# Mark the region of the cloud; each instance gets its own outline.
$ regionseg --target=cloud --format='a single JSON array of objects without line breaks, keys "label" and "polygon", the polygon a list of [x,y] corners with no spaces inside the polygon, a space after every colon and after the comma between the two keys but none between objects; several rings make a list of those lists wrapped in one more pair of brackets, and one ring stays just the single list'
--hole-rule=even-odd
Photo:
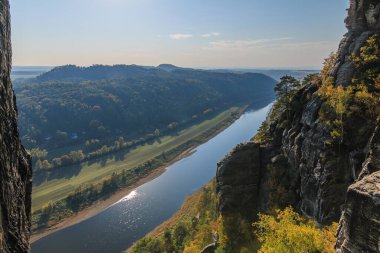
[{"label": "cloud", "polygon": [[203,34],[200,36],[204,38],[215,37],[220,36],[220,33],[218,32],[213,32],[209,33]]},{"label": "cloud", "polygon": [[192,38],[194,36],[191,34],[183,34],[179,33],[177,34],[173,34],[169,35],[170,38],[176,40],[180,40]]},{"label": "cloud", "polygon": [[262,46],[275,43],[275,42],[291,40],[293,38],[286,37],[284,38],[260,39],[254,40],[232,40],[226,41],[228,40],[213,41],[209,43],[209,47],[208,47],[204,49],[221,50],[237,50],[250,48]]}]

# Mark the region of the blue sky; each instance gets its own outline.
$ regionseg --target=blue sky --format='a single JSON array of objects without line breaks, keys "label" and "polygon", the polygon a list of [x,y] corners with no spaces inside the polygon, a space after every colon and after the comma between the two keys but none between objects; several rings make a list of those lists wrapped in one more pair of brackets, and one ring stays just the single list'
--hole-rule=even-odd
[{"label": "blue sky", "polygon": [[169,63],[189,67],[290,67],[299,68],[320,67],[324,57],[337,48],[338,44],[346,30],[343,22],[349,0],[162,0],[10,0],[12,19],[13,61],[15,65],[43,65],[54,66],[66,64],[88,65],[97,64],[128,64],[157,65],[161,63]]}]

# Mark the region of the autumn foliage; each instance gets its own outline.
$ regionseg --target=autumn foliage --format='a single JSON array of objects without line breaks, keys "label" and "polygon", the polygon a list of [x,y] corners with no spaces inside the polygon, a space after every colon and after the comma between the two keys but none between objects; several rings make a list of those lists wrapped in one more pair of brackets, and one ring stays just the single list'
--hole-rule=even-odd
[{"label": "autumn foliage", "polygon": [[291,252],[296,253],[313,252],[330,253],[334,252],[334,245],[336,240],[335,233],[338,224],[334,223],[328,227],[320,228],[317,227],[314,221],[305,218],[295,212],[292,208],[289,207],[283,210],[277,210],[275,216],[260,214],[258,222],[254,223],[255,233],[258,239],[262,244],[259,252],[264,253],[286,253]]}]

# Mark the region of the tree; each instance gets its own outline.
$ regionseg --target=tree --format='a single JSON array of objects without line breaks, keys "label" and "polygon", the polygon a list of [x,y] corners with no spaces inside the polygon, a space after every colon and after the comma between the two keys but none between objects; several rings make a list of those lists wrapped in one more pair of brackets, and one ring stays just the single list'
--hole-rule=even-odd
[{"label": "tree", "polygon": [[119,137],[115,140],[114,145],[115,149],[118,150],[123,148],[126,147],[127,144],[123,137]]},{"label": "tree", "polygon": [[283,253],[292,252],[296,253],[311,252],[331,253],[334,252],[334,245],[336,240],[335,233],[338,224],[334,223],[327,227],[321,228],[317,228],[314,221],[304,218],[297,213],[290,207],[283,210],[277,210],[275,216],[260,214],[258,222],[254,223],[255,231],[256,236],[262,244],[259,252],[266,253]]},{"label": "tree", "polygon": [[70,156],[68,155],[64,155],[60,158],[61,160],[61,164],[62,166],[66,166],[72,163],[72,160]]},{"label": "tree", "polygon": [[183,244],[188,232],[186,227],[183,223],[179,223],[174,230],[173,237],[174,240],[178,248],[182,248],[183,246]]},{"label": "tree", "polygon": [[154,131],[154,135],[158,138],[161,134],[159,129],[157,129]]},{"label": "tree", "polygon": [[47,160],[43,160],[42,163],[41,167],[42,165],[42,170],[47,170],[52,168],[53,167],[51,163]]},{"label": "tree", "polygon": [[165,252],[174,252],[174,247],[172,239],[171,231],[169,229],[165,229],[163,239],[163,247]]},{"label": "tree", "polygon": [[52,160],[53,164],[54,167],[58,167],[62,165],[62,163],[61,158],[55,158]]},{"label": "tree", "polygon": [[178,126],[178,123],[174,122],[173,122],[168,125],[168,129],[173,130]]},{"label": "tree", "polygon": [[281,78],[279,83],[275,86],[275,91],[276,95],[279,100],[283,105],[285,108],[288,122],[290,119],[290,107],[291,101],[296,91],[301,85],[299,81],[293,77],[291,76],[286,75]]},{"label": "tree", "polygon": [[34,169],[35,167],[35,171],[41,171],[42,169],[42,164],[41,160],[38,159],[35,164]]},{"label": "tree", "polygon": [[80,162],[84,160],[85,156],[82,150],[78,150],[76,151],[72,151],[69,153],[69,157],[70,157],[73,163],[75,163]]},{"label": "tree", "polygon": [[48,154],[48,153],[45,149],[43,150],[39,148],[32,148],[29,152],[33,159],[38,159],[45,158]]},{"label": "tree", "polygon": [[336,62],[337,58],[337,53],[333,52],[331,53],[330,53],[329,57],[325,59],[323,64],[323,68],[321,72],[322,79],[323,83],[327,77],[328,78],[330,73],[332,70]]},{"label": "tree", "polygon": [[[328,111],[332,111],[334,115],[332,121],[324,117],[327,123],[327,124],[331,126],[331,130],[330,134],[333,140],[337,140],[340,148],[341,144],[343,144],[344,140],[344,123],[345,116],[349,115],[348,105],[353,93],[353,87],[351,86],[347,87],[346,89],[341,85],[335,88],[332,83],[327,83],[329,84],[324,84],[322,88],[317,93],[324,99],[328,109]],[[324,115],[328,115],[325,112]]]},{"label": "tree", "polygon": [[353,79],[354,84],[358,84],[365,83],[371,92],[377,88],[374,86],[378,77],[379,79],[380,67],[380,35],[372,35],[367,41],[364,46],[360,48],[359,54],[352,54],[351,60],[355,67],[357,73],[355,78]]},{"label": "tree", "polygon": [[131,249],[131,253],[161,253],[162,251],[160,243],[156,238],[146,237],[144,237],[144,238],[137,242],[133,248]]},{"label": "tree", "polygon": [[377,93],[370,93],[367,86],[363,84],[360,84],[355,87],[354,101],[358,112],[357,113],[364,113],[368,114],[368,119],[373,122],[376,122],[378,115],[380,115],[379,101],[379,97]]},{"label": "tree", "polygon": [[317,73],[313,73],[308,75],[304,78],[303,78],[302,82],[302,86],[304,86],[311,83],[311,84],[315,85],[314,86],[319,84],[321,79],[321,74]]}]

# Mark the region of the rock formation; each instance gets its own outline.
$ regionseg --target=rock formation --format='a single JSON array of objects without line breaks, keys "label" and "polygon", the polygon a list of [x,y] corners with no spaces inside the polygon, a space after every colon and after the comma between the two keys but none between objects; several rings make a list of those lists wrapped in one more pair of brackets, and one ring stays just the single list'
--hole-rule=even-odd
[{"label": "rock formation", "polygon": [[0,0],[0,252],[5,253],[18,253],[29,252],[30,247],[29,242],[31,203],[31,189],[32,191],[30,158],[20,143],[17,126],[17,113],[15,99],[10,78],[11,64],[10,19],[9,4],[8,0]]},{"label": "rock formation", "polygon": [[338,230],[338,238],[336,247],[338,253],[364,252],[369,253],[380,252],[380,172],[376,172],[368,176],[367,176],[350,186],[347,193],[347,202],[340,222],[340,226]]},{"label": "rock formation", "polygon": [[353,53],[357,53],[366,40],[372,35],[379,32],[380,28],[380,2],[377,0],[350,0],[350,8],[348,12],[348,16],[346,19],[346,25],[348,29],[348,32],[345,36],[340,45],[338,53],[338,59],[333,75],[335,76],[337,84],[347,84],[352,78],[354,74],[354,69],[352,64],[349,59],[349,56]]},{"label": "rock formation", "polygon": [[258,194],[260,183],[260,168],[261,164],[260,159],[260,145],[252,142],[244,145],[242,144],[237,146],[218,166],[217,178],[218,184],[217,186],[218,196],[221,201],[219,203],[219,212],[223,213],[236,212],[248,218],[252,215],[257,208],[257,204],[256,197]]},{"label": "rock formation", "polygon": [[348,188],[345,207],[340,221],[340,225],[338,231],[337,252],[341,253],[360,252],[380,252],[380,165],[380,130],[378,126],[369,142],[368,147],[367,158],[363,164],[363,167],[357,182],[353,184]]},{"label": "rock formation", "polygon": [[[259,144],[251,142],[239,146],[218,165],[217,184],[219,211],[221,215],[237,213],[254,213],[267,211],[270,203],[274,201],[277,207],[294,206],[301,212],[316,219],[320,224],[328,224],[333,221],[338,221],[341,216],[337,248],[337,252],[380,252],[380,208],[380,173],[375,171],[380,170],[379,143],[379,127],[364,132],[365,126],[359,122],[352,122],[349,139],[341,151],[324,142],[330,138],[330,129],[321,121],[320,113],[322,102],[316,92],[318,88],[313,83],[304,87],[296,94],[291,107],[290,122],[284,113],[271,122],[268,118],[270,140]],[[380,33],[380,2],[368,0],[352,0],[346,21],[348,32],[340,44],[336,64],[330,74],[335,80],[336,84],[348,85],[356,73],[353,65],[350,61],[351,53],[357,53],[371,35]],[[277,189],[285,189],[285,193]],[[277,199],[272,197],[278,195]]]}]

